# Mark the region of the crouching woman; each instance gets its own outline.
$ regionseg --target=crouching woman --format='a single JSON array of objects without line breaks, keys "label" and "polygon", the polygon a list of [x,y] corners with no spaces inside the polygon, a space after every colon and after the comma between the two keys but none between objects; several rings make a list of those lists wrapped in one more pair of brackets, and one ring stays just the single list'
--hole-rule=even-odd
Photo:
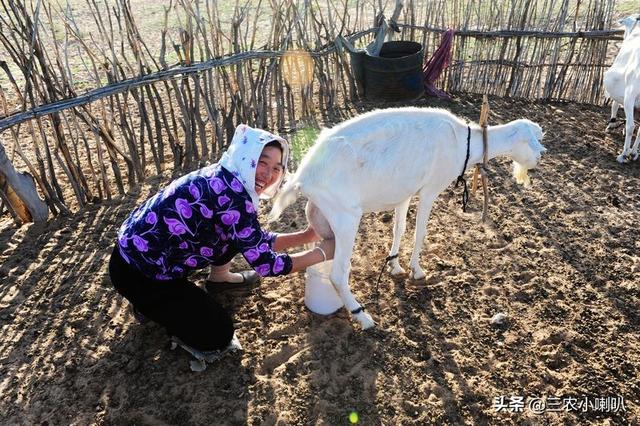
[{"label": "crouching woman", "polygon": [[[258,220],[258,203],[260,198],[270,198],[276,194],[282,182],[289,154],[288,141],[265,131],[239,125],[230,145],[218,163],[195,171],[177,179],[135,209],[118,230],[118,239],[109,262],[109,273],[115,289],[133,305],[134,312],[164,326],[170,335],[177,337],[186,348],[201,352],[220,351],[229,345],[234,335],[233,321],[228,312],[204,290],[189,280],[189,275],[197,270],[212,266],[208,287],[212,293],[218,285],[247,285],[261,276],[279,276],[302,270],[311,265],[333,258],[334,247],[333,240],[324,240],[312,250],[289,255],[282,250],[320,240],[312,228],[289,234],[277,234],[263,231]],[[228,268],[232,258],[241,253],[256,272],[231,273]]]}]

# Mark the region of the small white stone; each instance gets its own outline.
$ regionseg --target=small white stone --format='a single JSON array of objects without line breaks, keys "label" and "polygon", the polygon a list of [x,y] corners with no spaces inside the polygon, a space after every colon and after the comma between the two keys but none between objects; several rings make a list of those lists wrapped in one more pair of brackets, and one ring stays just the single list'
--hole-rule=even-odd
[{"label": "small white stone", "polygon": [[237,337],[236,333],[234,331],[234,334],[230,343],[227,349],[228,350],[233,352],[238,351],[242,351],[243,349],[242,345],[241,345],[239,340]]},{"label": "small white stone", "polygon": [[492,317],[490,321],[491,325],[495,325],[499,326],[504,324],[505,323],[507,319],[507,315],[503,313],[497,313]]}]

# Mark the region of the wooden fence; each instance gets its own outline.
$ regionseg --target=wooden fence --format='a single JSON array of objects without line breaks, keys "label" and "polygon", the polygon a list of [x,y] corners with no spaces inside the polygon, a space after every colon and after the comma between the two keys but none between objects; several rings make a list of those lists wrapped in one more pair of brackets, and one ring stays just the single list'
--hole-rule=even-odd
[{"label": "wooden fence", "polygon": [[[238,122],[283,132],[293,132],[303,123],[339,120],[350,113],[343,108],[358,98],[347,54],[334,46],[337,35],[346,35],[362,47],[373,39],[375,18],[383,11],[390,14],[396,4],[379,1],[341,1],[248,0],[225,9],[226,2],[181,0],[166,2],[158,31],[142,30],[130,0],[85,0],[82,21],[71,7],[62,8],[44,0],[20,1],[0,0],[0,41],[4,49],[0,87],[0,139],[15,166],[30,173],[53,215],[121,194],[150,175],[189,170],[217,159]],[[456,30],[452,63],[438,83],[446,91],[495,94],[500,96],[595,103],[602,102],[602,73],[612,59],[609,42],[620,38],[620,31],[610,30],[615,4],[612,0],[519,0],[488,2],[464,0],[405,1],[399,21],[399,38],[422,42],[428,55],[438,47],[441,33],[448,27]]]}]

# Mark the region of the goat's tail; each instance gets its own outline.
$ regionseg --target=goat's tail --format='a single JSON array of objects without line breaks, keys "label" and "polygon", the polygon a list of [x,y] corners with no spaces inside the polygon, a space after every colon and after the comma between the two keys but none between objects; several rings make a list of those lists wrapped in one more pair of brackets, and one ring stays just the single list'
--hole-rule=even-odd
[{"label": "goat's tail", "polygon": [[268,222],[273,222],[277,220],[285,209],[295,201],[298,197],[300,184],[296,180],[294,175],[294,178],[287,182],[285,184],[279,193],[274,199],[273,206],[268,216]]}]

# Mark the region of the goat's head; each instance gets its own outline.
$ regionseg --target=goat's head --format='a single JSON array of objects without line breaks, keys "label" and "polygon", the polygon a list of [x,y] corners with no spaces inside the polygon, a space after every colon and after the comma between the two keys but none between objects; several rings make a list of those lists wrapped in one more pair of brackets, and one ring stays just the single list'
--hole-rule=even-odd
[{"label": "goat's head", "polygon": [[618,21],[619,24],[623,26],[625,31],[624,36],[625,39],[633,32],[635,28],[640,28],[640,13],[636,13]]},{"label": "goat's head", "polygon": [[531,183],[528,174],[528,170],[536,167],[542,155],[547,150],[541,143],[543,136],[542,128],[538,124],[526,119],[520,119],[515,122],[516,126],[516,131],[514,135],[514,143],[512,151],[512,158],[514,162],[514,167],[513,174],[517,183],[527,186]]}]

